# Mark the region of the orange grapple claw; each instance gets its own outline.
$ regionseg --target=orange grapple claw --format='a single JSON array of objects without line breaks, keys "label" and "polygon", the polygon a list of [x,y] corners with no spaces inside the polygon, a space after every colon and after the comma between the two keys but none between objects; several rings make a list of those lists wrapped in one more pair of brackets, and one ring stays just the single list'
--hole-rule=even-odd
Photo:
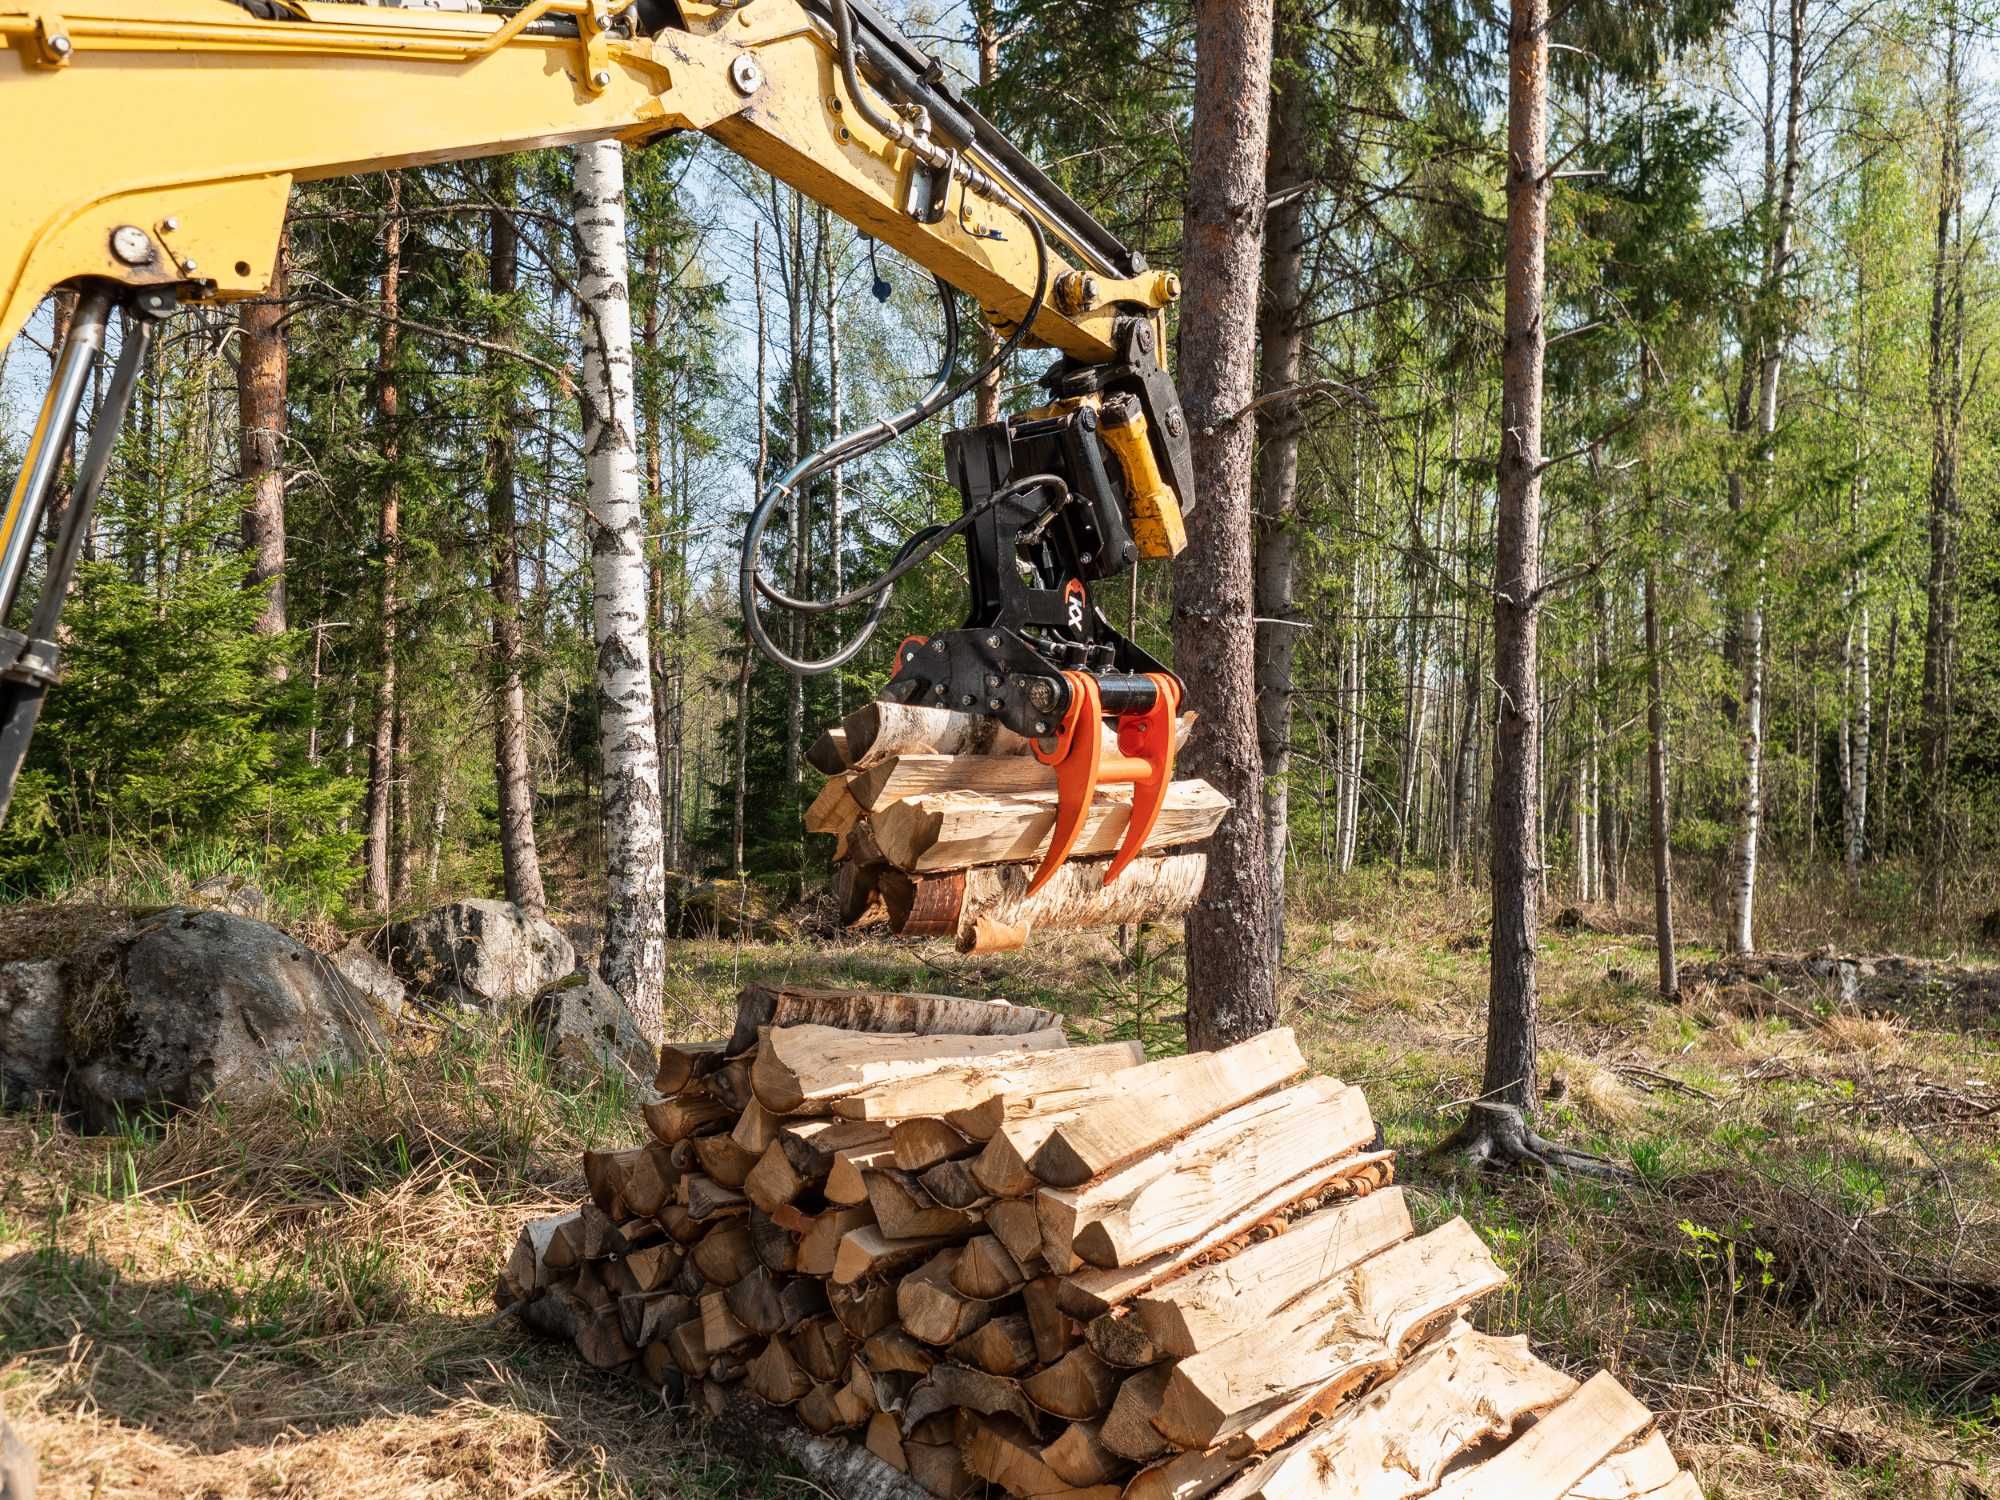
[{"label": "orange grapple claw", "polygon": [[1178,717],[1180,690],[1178,680],[1164,673],[1148,673],[1156,688],[1155,705],[1144,713],[1121,716],[1118,732],[1119,749],[1123,756],[1146,763],[1149,775],[1133,777],[1133,802],[1127,828],[1117,854],[1105,873],[1103,884],[1110,887],[1142,851],[1158,819],[1172,781],[1175,755],[1175,728]]},{"label": "orange grapple claw", "polygon": [[1043,887],[1065,863],[1080,836],[1094,799],[1102,758],[1102,701],[1096,679],[1086,672],[1064,672],[1073,689],[1069,708],[1056,734],[1053,749],[1045,753],[1039,741],[1032,742],[1035,757],[1056,769],[1058,785],[1058,811],[1048,850],[1027,889],[1030,896]]}]

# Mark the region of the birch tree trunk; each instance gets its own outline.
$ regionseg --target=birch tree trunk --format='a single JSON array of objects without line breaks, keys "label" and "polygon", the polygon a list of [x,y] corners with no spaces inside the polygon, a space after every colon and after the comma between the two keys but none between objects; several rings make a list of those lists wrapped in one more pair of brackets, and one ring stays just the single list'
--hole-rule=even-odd
[{"label": "birch tree trunk", "polygon": [[[241,525],[244,549],[251,559],[249,586],[267,590],[266,603],[254,627],[258,635],[279,636],[288,627],[285,577],[286,529],[284,454],[287,412],[288,342],[284,324],[286,267],[289,245],[289,233],[282,235],[271,289],[266,297],[241,304],[237,371],[241,473],[250,490]],[[282,681],[287,674],[284,663],[275,663],[272,674]]]},{"label": "birch tree trunk", "polygon": [[[1001,34],[993,0],[972,0],[971,12],[974,24],[974,38],[978,62],[978,82],[982,95],[982,107],[991,107],[985,96],[997,78]],[[1000,387],[1005,368],[997,368],[978,383],[975,392],[975,425],[984,426],[998,421],[1000,416]],[[981,363],[990,358],[1003,341],[999,332],[981,318],[979,333],[979,358]]]},{"label": "birch tree trunk", "polygon": [[665,875],[649,650],[643,529],[636,437],[633,348],[626,242],[622,146],[612,140],[575,147],[574,227],[585,344],[581,387],[590,539],[607,892],[600,974],[625,999],[642,1031],[654,1042],[662,1040],[662,985],[665,963]]},{"label": "birch tree trunk", "polygon": [[1253,397],[1273,31],[1271,0],[1196,0],[1191,181],[1185,227],[1189,280],[1180,333],[1181,388],[1193,439],[1195,481],[1201,502],[1190,521],[1190,545],[1175,567],[1174,604],[1176,659],[1188,668],[1188,707],[1200,713],[1202,729],[1190,743],[1190,774],[1205,776],[1235,807],[1210,842],[1210,872],[1202,897],[1188,916],[1188,1044],[1192,1050],[1222,1047],[1270,1028],[1277,1020],[1255,695],[1256,670],[1251,524],[1254,424],[1243,415]]},{"label": "birch tree trunk", "polygon": [[[516,429],[518,413],[502,372],[502,404],[488,446],[488,508],[495,720],[495,767],[504,886],[507,899],[527,913],[539,915],[547,905],[536,836],[526,708],[522,671],[524,653],[516,509]],[[502,157],[494,167],[493,198],[500,206],[489,214],[489,289],[497,300],[510,296],[518,289],[518,226],[513,212],[514,180],[511,163]]]},{"label": "birch tree trunk", "polygon": [[399,317],[402,231],[400,173],[391,172],[387,179],[387,215],[383,232],[384,260],[380,285],[382,318],[378,343],[376,406],[378,444],[385,472],[377,529],[380,575],[380,598],[378,618],[379,671],[375,688],[365,804],[364,896],[369,907],[379,911],[388,909],[391,893],[392,785],[395,775],[395,726],[397,695],[397,588],[400,553],[400,479],[395,469],[400,457],[400,395],[396,371],[400,339]]},{"label": "birch tree trunk", "polygon": [[1537,1108],[1537,967],[1541,858],[1538,835],[1540,706],[1537,657],[1539,608],[1545,272],[1548,210],[1549,0],[1512,0],[1509,51],[1507,237],[1500,447],[1495,560],[1495,673],[1498,689],[1492,806],[1492,920],[1489,1015],[1482,1097],[1515,1107],[1531,1121]]},{"label": "birch tree trunk", "polygon": [[1268,936],[1272,964],[1281,960],[1285,933],[1285,872],[1289,830],[1289,780],[1293,726],[1294,662],[1299,634],[1293,600],[1298,541],[1298,455],[1304,420],[1295,399],[1268,399],[1299,384],[1303,350],[1304,184],[1313,168],[1307,159],[1308,27],[1290,3],[1277,23],[1273,75],[1275,92],[1265,184],[1267,199],[1275,204],[1264,221],[1264,293],[1258,321],[1260,352],[1258,383],[1267,402],[1256,414],[1255,599],[1257,654],[1257,705],[1269,911]]},{"label": "birch tree trunk", "polygon": [[[1790,271],[1801,165],[1801,133],[1804,108],[1806,0],[1787,0],[1788,17],[1782,154],[1779,161],[1774,234],[1767,251],[1759,317],[1760,356],[1756,399],[1756,432],[1760,498],[1768,502],[1774,471],[1780,378],[1790,329],[1782,283]],[[1731,860],[1729,952],[1749,953],[1755,950],[1754,912],[1763,814],[1763,700],[1765,657],[1764,556],[1760,545],[1752,562],[1749,598],[1737,628],[1740,668],[1739,726],[1743,771],[1742,794]],[[1730,475],[1732,509],[1741,511],[1746,503],[1741,473]],[[1770,70],[1775,87],[1776,66]]]}]

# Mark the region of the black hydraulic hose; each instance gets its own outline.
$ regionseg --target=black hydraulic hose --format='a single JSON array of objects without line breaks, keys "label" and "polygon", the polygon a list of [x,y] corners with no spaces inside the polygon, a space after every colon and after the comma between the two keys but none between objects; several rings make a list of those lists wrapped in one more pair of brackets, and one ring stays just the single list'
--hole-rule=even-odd
[{"label": "black hydraulic hose", "polygon": [[[948,392],[942,390],[956,355],[957,323],[952,291],[936,277],[945,308],[947,344],[938,382],[926,396],[902,414],[833,441],[793,465],[769,486],[749,517],[743,538],[739,578],[739,602],[748,639],[766,656],[796,676],[821,676],[852,660],[866,645],[886,612],[895,581],[929,558],[1001,499],[1034,485],[1063,484],[1056,476],[1038,475],[1005,488],[948,526],[932,528],[909,539],[887,572],[831,601],[800,600],[785,594],[762,577],[759,552],[762,536],[776,510],[822,473],[864,455],[954,403],[994,371],[1020,347],[1046,304],[1050,255],[1044,231],[1036,217],[1010,200],[1005,204],[1019,214],[1037,250],[1036,285],[1024,317],[977,371]],[[819,615],[872,599],[874,604],[856,634],[826,657],[810,661],[792,656],[772,640],[757,613],[760,597],[796,614]],[[869,102],[856,73],[850,20],[845,0],[832,0],[837,44],[843,74],[856,105],[876,129],[908,144],[909,128],[879,115]]]}]

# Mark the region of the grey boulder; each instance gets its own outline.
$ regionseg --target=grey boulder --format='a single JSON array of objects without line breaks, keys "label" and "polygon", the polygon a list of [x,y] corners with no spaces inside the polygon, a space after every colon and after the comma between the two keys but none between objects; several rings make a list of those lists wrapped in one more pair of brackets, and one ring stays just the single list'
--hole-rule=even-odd
[{"label": "grey boulder", "polygon": [[50,1100],[61,1091],[66,1055],[63,1033],[63,985],[59,962],[39,958],[0,964],[0,1106],[32,1106]]},{"label": "grey boulder", "polygon": [[326,960],[355,992],[370,1003],[380,1019],[392,1025],[399,1019],[407,1000],[407,989],[401,979],[371,951],[356,939],[350,941]]},{"label": "grey boulder", "polygon": [[530,1017],[552,1059],[583,1072],[623,1074],[636,1083],[646,1084],[656,1073],[657,1050],[643,1034],[625,1001],[593,971],[580,970],[538,992],[530,1006]]},{"label": "grey boulder", "polygon": [[222,912],[170,907],[80,950],[64,962],[64,1029],[68,1052],[67,1102],[91,1129],[110,1129],[120,1117],[165,1107],[191,1107],[212,1099],[233,1103],[266,1091],[291,1071],[356,1065],[383,1046],[369,1007],[326,960],[266,923]]},{"label": "grey boulder", "polygon": [[487,1008],[523,1003],[575,968],[575,950],[560,930],[544,918],[527,916],[516,906],[499,900],[473,899],[453,902],[389,926],[384,935],[388,964],[407,982],[436,998]]}]

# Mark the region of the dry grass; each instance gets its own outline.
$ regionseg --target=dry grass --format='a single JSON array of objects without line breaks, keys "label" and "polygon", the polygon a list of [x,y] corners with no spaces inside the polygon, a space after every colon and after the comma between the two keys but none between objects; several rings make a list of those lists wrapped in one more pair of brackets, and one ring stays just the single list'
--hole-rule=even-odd
[{"label": "dry grass", "polygon": [[39,1119],[0,1118],[0,1402],[40,1458],[52,1496],[713,1496],[775,1493],[773,1478],[704,1451],[698,1427],[635,1390],[596,1378],[492,1316],[492,1275],[521,1221],[582,1194],[576,1154],[584,1145],[633,1136],[631,1100],[601,1089],[565,1087],[521,1038],[470,1037],[342,1079],[305,1079],[258,1106],[85,1140]]},{"label": "dry grass", "polygon": [[[1301,894],[1282,1002],[1318,1063],[1366,1088],[1425,1221],[1465,1213],[1515,1275],[1484,1315],[1568,1368],[1611,1367],[1653,1406],[1714,1500],[1945,1500],[2000,1491],[2000,1093],[2000,1044],[1989,1021],[1948,1004],[1889,1014],[1805,987],[1714,986],[1673,1008],[1652,999],[1646,923],[1629,907],[1547,935],[1543,1075],[1564,1085],[1545,1110],[1548,1133],[1634,1163],[1641,1185],[1466,1181],[1421,1153],[1455,1124],[1479,1074],[1486,962],[1481,899],[1359,876],[1338,892]],[[490,1319],[491,1275],[520,1221],[581,1194],[577,1151],[636,1138],[630,1099],[556,1079],[522,1038],[501,1033],[435,1042],[344,1080],[306,1079],[259,1107],[91,1141],[29,1119],[0,1119],[0,1402],[38,1449],[54,1496],[743,1496],[802,1492],[797,1483],[705,1450],[699,1427]],[[685,1035],[714,1034],[747,978],[906,986],[1054,1004],[1082,1034],[1172,1043],[1184,997],[1173,944],[1154,937],[1126,956],[1105,936],[1072,936],[997,960],[880,941],[678,944],[666,995],[669,1023]],[[15,954],[89,926],[72,913],[0,913],[0,950]]]}]

